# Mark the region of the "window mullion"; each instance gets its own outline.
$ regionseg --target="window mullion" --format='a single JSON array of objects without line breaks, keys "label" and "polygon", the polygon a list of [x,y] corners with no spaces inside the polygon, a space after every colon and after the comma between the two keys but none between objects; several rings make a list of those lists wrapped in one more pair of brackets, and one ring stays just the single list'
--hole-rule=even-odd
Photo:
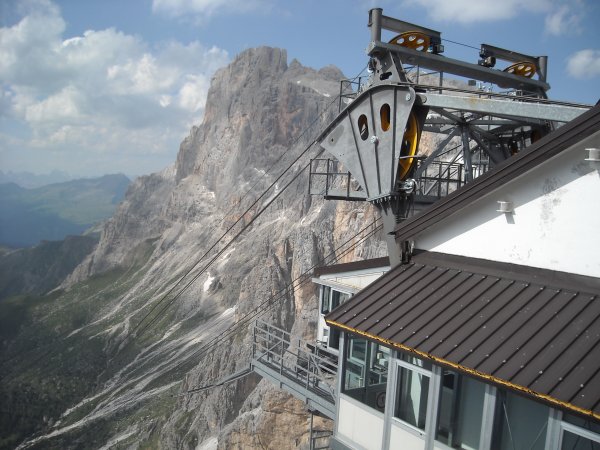
[{"label": "window mullion", "polygon": [[388,374],[386,398],[386,403],[384,413],[384,424],[383,443],[382,450],[389,450],[392,418],[394,415],[395,401],[397,394],[397,378],[399,373],[397,364],[398,360],[396,356],[396,352],[393,352],[390,356],[390,360],[388,364]]},{"label": "window mullion", "polygon": [[440,393],[442,368],[433,364],[429,388],[425,432],[425,449],[429,450],[433,449],[435,437],[436,422],[438,414],[439,397]]},{"label": "window mullion", "polygon": [[497,394],[497,390],[494,386],[486,385],[485,388],[484,403],[480,441],[480,450],[490,450],[492,441],[493,428],[494,422],[494,415],[496,404]]},{"label": "window mullion", "polygon": [[588,440],[593,442],[600,443],[600,435],[592,431],[585,429],[573,424],[567,422],[561,421],[561,435],[564,434],[564,431],[567,431],[578,436],[580,436]]},{"label": "window mullion", "polygon": [[546,441],[544,450],[558,450],[559,448],[561,432],[561,421],[562,415],[561,411],[551,408],[549,408],[548,426],[546,436]]}]

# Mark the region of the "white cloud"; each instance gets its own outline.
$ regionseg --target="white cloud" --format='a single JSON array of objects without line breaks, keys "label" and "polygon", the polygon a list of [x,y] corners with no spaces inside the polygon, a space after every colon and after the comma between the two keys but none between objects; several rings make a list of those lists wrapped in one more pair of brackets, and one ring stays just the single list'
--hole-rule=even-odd
[{"label": "white cloud", "polygon": [[580,1],[572,4],[565,4],[559,5],[556,9],[546,16],[545,23],[545,30],[547,34],[558,36],[573,34],[580,34],[582,30],[581,28],[581,24],[583,16],[583,6]]},{"label": "white cloud", "polygon": [[181,88],[178,95],[178,102],[181,108],[191,112],[196,112],[201,108],[206,98],[210,82],[211,81],[204,77],[193,75],[188,75],[186,83]]},{"label": "white cloud", "polygon": [[187,134],[189,123],[200,121],[211,77],[215,70],[229,62],[228,52],[215,47],[208,48],[196,41],[186,45],[176,42],[165,42],[153,48],[140,38],[112,29],[86,31],[82,36],[64,37],[65,23],[57,7],[48,0],[19,3],[24,10],[21,19],[12,26],[0,28],[0,117],[4,122],[4,130],[0,130],[2,144],[13,147],[17,159],[15,141],[7,138],[8,119],[21,129],[29,127],[29,137],[20,136],[19,145],[66,155],[69,164],[94,162],[99,165],[103,155],[126,151],[132,154],[167,154],[173,157],[180,140]]},{"label": "white cloud", "polygon": [[153,0],[152,6],[153,12],[166,15],[172,17],[178,17],[193,16],[194,19],[200,19],[209,17],[219,13],[245,13],[266,8],[269,4],[269,0]]},{"label": "white cloud", "polygon": [[512,18],[523,12],[546,12],[552,7],[552,0],[530,0],[526,1],[518,0],[480,0],[476,1],[468,0],[408,0],[408,4],[415,4],[424,8],[433,20],[441,22],[456,22],[464,24],[475,22],[504,20]]},{"label": "white cloud", "polygon": [[589,79],[597,77],[600,77],[600,50],[596,49],[584,49],[575,53],[568,58],[567,65],[567,71],[569,75],[577,79]]}]

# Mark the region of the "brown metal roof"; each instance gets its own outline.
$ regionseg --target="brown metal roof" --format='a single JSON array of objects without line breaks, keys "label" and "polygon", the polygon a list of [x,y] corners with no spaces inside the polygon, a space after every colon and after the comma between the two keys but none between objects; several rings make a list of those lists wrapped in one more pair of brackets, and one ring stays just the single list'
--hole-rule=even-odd
[{"label": "brown metal roof", "polygon": [[487,380],[528,394],[560,407],[600,418],[600,279],[522,266],[430,252],[416,254],[410,263],[396,267],[325,317],[329,324],[410,352]]},{"label": "brown metal roof", "polygon": [[546,136],[517,155],[506,160],[488,172],[472,182],[465,185],[451,194],[435,203],[429,208],[399,224],[395,231],[396,240],[400,241],[410,239],[420,232],[436,224],[467,206],[473,201],[505,184],[507,181],[525,173],[546,160],[569,148],[577,142],[600,130],[600,104]]}]

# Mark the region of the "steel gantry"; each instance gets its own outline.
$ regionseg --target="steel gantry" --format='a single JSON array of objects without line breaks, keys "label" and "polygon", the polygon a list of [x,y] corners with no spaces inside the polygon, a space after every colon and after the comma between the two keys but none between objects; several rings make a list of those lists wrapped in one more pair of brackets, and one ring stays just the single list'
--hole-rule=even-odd
[{"label": "steel gantry", "polygon": [[[585,112],[589,106],[547,100],[547,57],[526,55],[486,44],[481,44],[478,61],[471,63],[442,56],[444,49],[440,32],[385,16],[380,8],[369,11],[370,42],[367,48],[370,75],[368,81],[355,93],[344,91],[341,98],[347,105],[318,138],[318,142],[333,158],[312,161],[310,174],[311,194],[324,194],[326,198],[370,202],[380,210],[387,236],[398,223],[411,213],[450,193],[541,139],[552,130]],[[401,261],[403,252],[390,236],[388,240],[389,255],[393,266]],[[382,31],[397,33],[389,42],[382,42]],[[428,139],[428,145],[421,145],[425,134],[441,136]]]}]

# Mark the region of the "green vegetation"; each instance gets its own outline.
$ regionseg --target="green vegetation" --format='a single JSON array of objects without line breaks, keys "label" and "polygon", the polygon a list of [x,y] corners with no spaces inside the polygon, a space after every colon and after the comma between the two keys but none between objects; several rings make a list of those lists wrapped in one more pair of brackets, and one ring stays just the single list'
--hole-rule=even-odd
[{"label": "green vegetation", "polygon": [[97,242],[97,238],[90,236],[71,236],[62,241],[43,242],[32,248],[22,249],[0,255],[0,302],[6,297],[25,293],[39,295],[56,288],[94,248]]},{"label": "green vegetation", "polygon": [[[20,294],[7,297],[0,302],[0,450],[14,448],[26,437],[45,432],[56,422],[64,411],[95,391],[113,374],[127,364],[139,350],[138,342],[129,346],[115,359],[115,349],[111,345],[106,330],[121,323],[126,315],[143,308],[150,295],[139,294],[127,307],[116,308],[117,303],[145,276],[147,262],[155,243],[150,240],[131,251],[131,267],[114,270],[88,279],[72,287],[68,292],[58,291],[46,295]],[[63,441],[63,436],[43,442],[33,448],[77,448],[94,448],[92,443],[115,434],[115,423],[99,420],[93,427],[82,430],[73,440]],[[61,425],[67,425],[81,418],[103,399],[99,398],[67,417]],[[172,401],[169,395],[163,402]],[[113,311],[113,315],[105,316]]]}]

